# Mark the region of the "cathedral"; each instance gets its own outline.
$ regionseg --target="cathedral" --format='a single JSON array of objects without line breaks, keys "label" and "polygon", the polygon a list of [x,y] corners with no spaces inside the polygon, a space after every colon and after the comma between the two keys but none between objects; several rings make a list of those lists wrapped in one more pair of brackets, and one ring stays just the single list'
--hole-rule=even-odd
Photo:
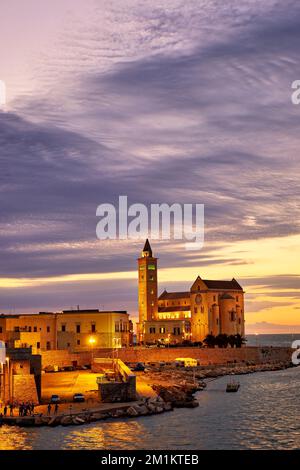
[{"label": "cathedral", "polygon": [[217,335],[223,333],[230,335],[240,334],[244,335],[244,290],[235,279],[229,280],[206,280],[198,276],[188,291],[182,292],[169,292],[165,290],[158,296],[157,259],[153,255],[149,240],[147,239],[140,258],[138,260],[138,293],[139,315],[138,332],[139,342],[145,344],[163,343],[168,344],[180,343],[185,340],[200,342],[209,334]]}]

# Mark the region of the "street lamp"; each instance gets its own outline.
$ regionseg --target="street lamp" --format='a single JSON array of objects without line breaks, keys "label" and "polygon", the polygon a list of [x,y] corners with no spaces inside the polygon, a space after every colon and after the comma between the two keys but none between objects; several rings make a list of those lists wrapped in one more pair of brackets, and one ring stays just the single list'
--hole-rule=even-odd
[{"label": "street lamp", "polygon": [[[10,361],[9,357],[6,357],[7,369],[8,385],[8,397],[10,402],[11,396],[10,396],[11,394],[11,386],[10,369]],[[4,391],[4,398],[5,396],[5,389]]]},{"label": "street lamp", "polygon": [[96,342],[96,339],[95,338],[91,336],[88,341],[91,347],[91,365],[93,362],[93,347]]}]

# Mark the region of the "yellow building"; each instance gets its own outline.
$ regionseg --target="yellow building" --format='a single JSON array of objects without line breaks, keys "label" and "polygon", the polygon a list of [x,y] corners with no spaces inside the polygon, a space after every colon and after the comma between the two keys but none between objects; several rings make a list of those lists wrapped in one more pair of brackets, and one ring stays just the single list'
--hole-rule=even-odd
[{"label": "yellow building", "polygon": [[57,341],[58,349],[70,349],[74,351],[86,350],[89,348],[115,348],[125,346],[129,346],[130,342],[131,329],[131,323],[128,315],[126,311],[110,311],[88,310],[70,310],[57,314]]},{"label": "yellow building", "polygon": [[179,343],[186,339],[196,342],[202,341],[209,334],[217,335],[223,333],[230,335],[239,334],[244,335],[244,292],[241,286],[234,278],[228,281],[212,280],[204,280],[198,276],[188,292],[170,292],[164,291],[157,299],[157,259],[153,256],[150,244],[147,239],[141,256],[138,260],[139,316],[138,332],[140,343],[154,343],[158,342],[171,343]]},{"label": "yellow building", "polygon": [[0,315],[0,340],[5,342],[7,347],[14,348],[25,348],[31,346],[34,354],[40,350],[50,350],[56,348],[56,318],[54,314],[50,313],[41,313],[30,315],[26,314],[22,315]]},{"label": "yellow building", "polygon": [[22,348],[31,347],[34,353],[45,350],[60,349],[68,349],[72,351],[80,351],[87,350],[91,348],[107,348],[127,346],[131,343],[132,324],[126,311],[99,311],[97,308],[92,310],[71,310],[53,313],[43,312],[36,314],[12,315],[0,315],[0,340],[5,342],[7,347],[16,348]]}]

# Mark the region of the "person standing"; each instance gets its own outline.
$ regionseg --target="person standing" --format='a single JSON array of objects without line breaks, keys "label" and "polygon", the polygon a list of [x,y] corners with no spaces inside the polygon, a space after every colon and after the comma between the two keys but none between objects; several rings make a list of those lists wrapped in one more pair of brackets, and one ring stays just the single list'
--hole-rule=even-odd
[{"label": "person standing", "polygon": [[58,402],[57,404],[56,402],[54,411],[55,415],[57,415],[58,409]]},{"label": "person standing", "polygon": [[14,406],[12,402],[9,404],[10,412],[10,416],[13,416],[13,410]]},{"label": "person standing", "polygon": [[4,417],[8,416],[7,415],[7,407],[5,404],[4,409]]},{"label": "person standing", "polygon": [[47,415],[50,416],[51,412],[51,405],[49,402],[47,409]]}]

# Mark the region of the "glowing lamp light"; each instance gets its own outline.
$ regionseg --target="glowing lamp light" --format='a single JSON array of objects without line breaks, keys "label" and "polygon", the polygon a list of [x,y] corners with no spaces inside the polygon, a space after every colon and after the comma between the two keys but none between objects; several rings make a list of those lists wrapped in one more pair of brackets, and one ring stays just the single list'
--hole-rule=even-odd
[{"label": "glowing lamp light", "polygon": [[96,339],[94,337],[90,337],[88,341],[90,345],[94,345],[96,343]]}]

